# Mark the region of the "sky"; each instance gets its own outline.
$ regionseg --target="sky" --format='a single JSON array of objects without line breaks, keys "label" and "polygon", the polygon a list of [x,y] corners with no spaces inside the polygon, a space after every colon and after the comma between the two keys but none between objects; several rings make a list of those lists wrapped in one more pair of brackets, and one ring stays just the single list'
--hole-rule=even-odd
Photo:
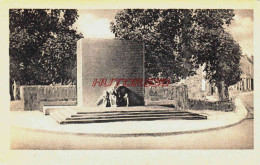
[{"label": "sky", "polygon": [[[114,38],[113,34],[110,30],[110,22],[114,20],[115,15],[118,10],[110,9],[102,10],[104,9],[95,9],[91,10],[79,10],[79,16],[78,20],[75,24],[75,27],[83,34],[85,38]],[[233,21],[232,21],[230,26],[225,29],[230,32],[235,40],[238,42],[241,47],[242,53],[247,55],[249,56],[253,55],[253,10],[246,10],[243,9],[239,10],[235,10],[235,16]]]},{"label": "sky", "polygon": [[234,39],[238,42],[241,47],[243,54],[245,54],[249,56],[253,55],[253,31],[254,27],[253,22],[253,10],[235,10],[235,15],[234,19],[231,23],[231,24],[227,29],[232,35]]},{"label": "sky", "polygon": [[113,21],[116,14],[117,10],[108,9],[104,10],[92,9],[94,10],[80,10],[78,11],[79,15],[78,21],[75,24],[75,25],[79,31],[83,34],[85,38],[114,38],[114,34],[110,31],[110,22]]}]

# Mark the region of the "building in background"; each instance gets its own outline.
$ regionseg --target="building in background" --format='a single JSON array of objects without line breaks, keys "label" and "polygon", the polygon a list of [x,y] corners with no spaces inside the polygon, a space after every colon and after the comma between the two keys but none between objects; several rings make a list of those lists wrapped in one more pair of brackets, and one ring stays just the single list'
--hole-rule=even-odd
[{"label": "building in background", "polygon": [[[204,99],[208,96],[217,96],[217,88],[213,85],[215,84],[210,84],[208,80],[204,79],[206,74],[203,70],[204,70],[204,66],[200,66],[198,70],[196,75],[189,77],[184,80],[181,81],[181,83],[187,84],[188,88],[188,95],[189,99]],[[241,56],[240,65],[242,72],[241,77],[241,81],[234,85],[229,87],[229,90],[234,90],[243,92],[244,91],[253,91],[254,89],[254,82],[253,84],[254,78],[254,56],[249,57],[246,55]]]},{"label": "building in background", "polygon": [[241,81],[240,81],[236,84],[230,87],[230,90],[247,91],[253,91],[254,89],[254,82],[253,84],[254,78],[254,56],[248,57],[247,55],[243,55],[241,58],[240,63],[242,72],[241,77]]},{"label": "building in background", "polygon": [[180,82],[183,83],[187,85],[188,89],[188,95],[189,99],[205,99],[207,95],[208,96],[215,94],[215,87],[209,83],[209,81],[205,79],[206,73],[206,72],[202,70],[204,70],[204,65],[201,66],[196,70],[197,74],[193,76],[188,77]]}]

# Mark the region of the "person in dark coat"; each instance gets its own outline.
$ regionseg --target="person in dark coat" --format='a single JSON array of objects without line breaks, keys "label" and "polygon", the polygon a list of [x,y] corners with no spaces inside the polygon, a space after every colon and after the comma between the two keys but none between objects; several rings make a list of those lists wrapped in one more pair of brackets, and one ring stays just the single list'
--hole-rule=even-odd
[{"label": "person in dark coat", "polygon": [[109,90],[107,90],[104,94],[99,100],[97,104],[98,106],[103,105],[106,107],[115,107],[113,106],[119,107],[138,106],[143,106],[144,104],[144,98],[132,91],[128,88],[124,86],[114,86],[113,89]]},{"label": "person in dark coat", "polygon": [[112,94],[116,96],[116,103],[117,107],[122,107],[127,106],[128,108],[129,104],[129,100],[128,95],[129,97],[130,90],[124,86],[119,86],[117,87],[113,90]]}]

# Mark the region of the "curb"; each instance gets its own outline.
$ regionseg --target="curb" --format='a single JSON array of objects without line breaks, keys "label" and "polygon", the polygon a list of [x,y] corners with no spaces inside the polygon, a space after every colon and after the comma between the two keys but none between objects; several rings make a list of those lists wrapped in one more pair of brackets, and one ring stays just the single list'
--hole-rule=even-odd
[{"label": "curb", "polygon": [[[133,137],[152,136],[164,136],[177,135],[193,133],[197,133],[211,131],[228,128],[239,124],[243,122],[243,121],[247,119],[248,112],[243,104],[242,103],[243,108],[247,111],[247,113],[243,118],[238,121],[234,123],[218,127],[209,128],[205,129],[197,130],[179,131],[173,132],[167,132],[149,133],[128,133],[124,134],[108,133],[81,133],[65,132],[53,131],[49,130],[45,130],[33,128],[27,128],[16,126],[12,126],[10,127],[17,128],[29,131],[38,132],[55,134],[64,135],[70,135],[85,136],[104,137]],[[237,99],[238,99],[241,101],[238,97]]]},{"label": "curb", "polygon": [[184,131],[170,132],[152,133],[146,133],[120,134],[115,134],[89,133],[81,133],[63,132],[53,131],[30,128],[26,128],[17,126],[12,126],[12,127],[21,129],[29,131],[45,133],[57,134],[62,135],[73,135],[82,136],[101,137],[133,137],[152,136],[162,136],[179,135],[184,134],[195,133],[206,132],[211,131],[228,128],[239,124],[243,122],[243,121],[247,119],[245,118],[238,122],[228,125],[224,126],[211,128],[198,130]]}]

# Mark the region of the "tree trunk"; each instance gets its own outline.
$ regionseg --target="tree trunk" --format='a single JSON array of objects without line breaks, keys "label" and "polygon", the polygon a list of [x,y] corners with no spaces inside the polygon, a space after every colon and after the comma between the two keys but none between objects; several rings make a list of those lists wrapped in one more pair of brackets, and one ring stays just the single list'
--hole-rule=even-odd
[{"label": "tree trunk", "polygon": [[218,91],[219,101],[227,101],[229,99],[228,86],[224,83],[226,82],[222,81],[217,84]]},{"label": "tree trunk", "polygon": [[228,87],[229,86],[225,85],[225,90],[224,91],[226,99],[229,100],[229,94]]}]

